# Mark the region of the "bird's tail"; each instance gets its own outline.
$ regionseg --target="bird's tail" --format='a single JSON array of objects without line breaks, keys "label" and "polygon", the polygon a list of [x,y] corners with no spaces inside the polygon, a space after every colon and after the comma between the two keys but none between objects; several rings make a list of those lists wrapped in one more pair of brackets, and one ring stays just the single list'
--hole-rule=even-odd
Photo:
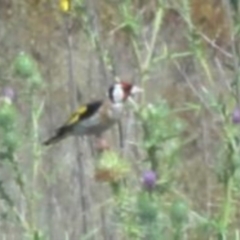
[{"label": "bird's tail", "polygon": [[66,127],[61,127],[63,128],[59,128],[56,132],[55,135],[54,135],[45,141],[44,140],[43,145],[47,145],[46,146],[58,143],[59,142],[69,136],[69,132],[68,129],[64,128]]}]

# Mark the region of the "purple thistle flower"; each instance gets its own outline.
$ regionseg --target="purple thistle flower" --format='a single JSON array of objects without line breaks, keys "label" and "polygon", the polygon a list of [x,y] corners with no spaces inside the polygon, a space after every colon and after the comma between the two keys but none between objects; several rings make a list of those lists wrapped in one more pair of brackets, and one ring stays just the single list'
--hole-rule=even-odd
[{"label": "purple thistle flower", "polygon": [[235,108],[235,109],[232,114],[232,122],[235,124],[240,124],[240,108]]},{"label": "purple thistle flower", "polygon": [[147,170],[149,171],[145,171],[142,176],[142,183],[144,188],[148,190],[152,190],[156,185],[157,177],[155,172],[151,170]]},{"label": "purple thistle flower", "polygon": [[10,87],[5,87],[2,92],[3,98],[4,98],[10,102],[12,102],[15,97],[15,93],[13,89]]}]

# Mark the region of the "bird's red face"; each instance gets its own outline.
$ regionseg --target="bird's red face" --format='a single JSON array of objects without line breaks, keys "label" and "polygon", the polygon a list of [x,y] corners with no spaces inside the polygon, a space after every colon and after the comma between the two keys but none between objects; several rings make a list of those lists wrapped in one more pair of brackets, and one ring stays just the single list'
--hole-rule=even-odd
[{"label": "bird's red face", "polygon": [[143,91],[142,89],[130,83],[125,81],[121,81],[121,82],[113,84],[109,89],[109,97],[112,102],[116,103],[120,103],[126,101],[129,97],[134,96],[134,95]]}]

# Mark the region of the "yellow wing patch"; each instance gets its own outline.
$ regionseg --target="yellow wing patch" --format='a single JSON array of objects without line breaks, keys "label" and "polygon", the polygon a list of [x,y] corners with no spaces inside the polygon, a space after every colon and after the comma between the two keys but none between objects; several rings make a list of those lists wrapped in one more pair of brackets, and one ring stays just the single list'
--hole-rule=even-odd
[{"label": "yellow wing patch", "polygon": [[79,121],[80,120],[82,115],[85,113],[86,113],[87,109],[87,107],[85,106],[80,107],[75,113],[74,112],[67,122],[66,125],[72,125]]},{"label": "yellow wing patch", "polygon": [[59,0],[59,4],[60,8],[63,12],[68,12],[70,9],[71,1],[69,0]]}]

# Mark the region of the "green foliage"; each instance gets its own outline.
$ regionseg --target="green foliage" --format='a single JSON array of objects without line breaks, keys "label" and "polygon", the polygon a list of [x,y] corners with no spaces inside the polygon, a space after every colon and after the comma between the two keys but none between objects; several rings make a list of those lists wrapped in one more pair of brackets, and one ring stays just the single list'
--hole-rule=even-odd
[{"label": "green foliage", "polygon": [[178,240],[182,239],[184,230],[184,226],[186,223],[188,219],[188,212],[189,210],[187,204],[181,200],[175,200],[172,204],[170,210],[170,215],[172,224],[173,232],[173,238],[174,240]]},{"label": "green foliage", "polygon": [[[26,117],[25,122],[22,122],[22,116],[14,102],[8,96],[0,97],[0,158],[3,169],[8,172],[10,179],[10,183],[16,190],[16,193],[11,192],[7,187],[9,183],[1,179],[0,182],[0,197],[4,204],[4,208],[6,211],[6,222],[13,218],[16,225],[21,226],[27,239],[36,240],[44,240],[46,239],[41,231],[37,228],[34,217],[35,211],[34,207],[37,201],[35,185],[34,186],[39,164],[40,154],[38,140],[38,124],[39,118],[42,112],[42,108],[43,104],[38,102],[36,95],[36,91],[43,86],[42,78],[36,63],[29,54],[21,52],[15,59],[13,63],[12,74],[19,77],[19,84],[16,79],[16,84],[23,86],[18,93],[20,95],[22,90],[26,95],[21,100],[24,105],[29,107],[30,113]],[[31,143],[32,149],[27,149],[32,151],[31,158],[33,164],[28,164],[28,170],[32,175],[32,180],[28,173],[23,171],[22,163],[24,160],[20,158],[21,154],[21,150],[25,143],[26,140]],[[24,200],[26,215],[18,210],[18,204],[15,198],[11,196],[18,193]],[[27,123],[27,131],[24,125]],[[7,217],[11,215],[11,219]]]},{"label": "green foliage", "polygon": [[[128,195],[124,202],[129,197],[131,204],[130,210],[127,211],[121,208],[122,216],[121,221],[124,225],[125,231],[129,238],[130,239],[168,239],[170,233],[166,230],[170,227],[170,219],[174,214],[174,220],[183,222],[178,224],[178,229],[184,225],[187,219],[188,209],[184,202],[177,202],[173,205],[171,213],[167,213],[164,206],[165,203],[161,201],[163,193],[167,194],[170,190],[170,186],[174,181],[174,172],[181,156],[179,151],[183,144],[180,140],[182,131],[184,130],[184,123],[175,114],[174,110],[170,108],[167,102],[163,100],[156,103],[141,107],[135,106],[136,113],[143,129],[143,138],[139,145],[139,146],[147,152],[146,162],[150,164],[151,168],[159,173],[158,188],[150,192],[148,192],[143,189],[139,192],[136,191],[134,195]],[[124,203],[120,193],[119,199],[120,206]]]},{"label": "green foliage", "polygon": [[153,240],[162,239],[167,239],[167,230],[169,221],[167,216],[164,212],[157,196],[155,193],[150,194],[144,191],[136,192],[132,194],[133,192],[125,189],[118,197],[118,201],[117,210],[119,211],[117,215],[122,227],[123,231],[127,235],[128,239],[143,239],[148,238]]},{"label": "green foliage", "polygon": [[137,204],[137,209],[139,221],[140,221],[142,225],[144,225],[150,223],[150,224],[155,222],[157,220],[158,210],[159,209],[156,203],[150,195],[144,192],[140,192],[138,195]]},{"label": "green foliage", "polygon": [[16,111],[13,105],[10,103],[6,101],[3,101],[3,102],[0,109],[0,124],[2,131],[6,131],[11,130],[14,126],[16,122]]},{"label": "green foliage", "polygon": [[1,155],[9,158],[12,159],[15,152],[18,146],[19,142],[18,134],[17,115],[15,107],[11,103],[4,101],[2,102],[0,109],[0,132],[1,136],[0,143],[2,147],[1,148]]},{"label": "green foliage", "polygon": [[46,240],[47,239],[41,231],[37,230],[35,230],[33,236],[32,240]]},{"label": "green foliage", "polygon": [[174,224],[179,225],[177,224],[181,225],[187,221],[188,217],[188,207],[186,203],[184,201],[180,200],[176,200],[172,203],[171,207],[170,216],[171,214],[171,219],[173,223]]},{"label": "green foliage", "polygon": [[[14,105],[10,101],[6,101],[6,99],[3,99],[0,108],[0,133],[1,137],[0,142],[0,160],[4,167],[10,167],[10,173],[16,184],[20,189],[22,191],[24,187],[23,177],[15,156],[18,149],[20,145],[21,140],[20,136],[18,118],[19,116],[16,110]],[[6,212],[6,216],[10,215],[10,211],[11,212],[15,205],[11,195],[8,190],[5,186],[5,182],[2,180],[0,180],[0,197],[4,202],[7,210]]]},{"label": "green foliage", "polygon": [[[143,146],[147,153],[147,159],[151,164],[151,168],[156,171],[158,167],[161,162],[167,164],[167,168],[171,168],[174,164],[179,158],[179,151],[181,146],[180,135],[184,128],[183,121],[176,117],[172,109],[168,105],[166,101],[162,100],[159,102],[145,106],[139,111],[138,115],[142,124],[144,134],[143,141]],[[162,170],[163,172],[168,169],[163,168]]]},{"label": "green foliage", "polygon": [[183,129],[183,122],[175,116],[171,108],[170,108],[165,100],[161,100],[154,104],[150,104],[141,109],[140,115],[143,125],[146,136],[145,142],[144,143],[144,147],[147,149],[159,144],[162,142],[175,137],[178,137],[181,132]]},{"label": "green foliage", "polygon": [[229,0],[232,8],[234,11],[238,12],[239,6],[239,0]]},{"label": "green foliage", "polygon": [[122,23],[120,28],[122,28],[124,29],[131,34],[136,35],[138,34],[141,26],[140,24],[140,20],[137,14],[135,12],[134,14],[133,8],[132,1],[128,0],[124,0],[120,5],[120,14],[121,12],[123,22]]},{"label": "green foliage", "polygon": [[16,58],[14,62],[14,68],[16,73],[19,74],[20,77],[25,78],[29,78],[33,76],[36,70],[35,68],[36,68],[34,61],[29,55],[23,52],[21,52]]},{"label": "green foliage", "polygon": [[124,172],[128,171],[129,169],[128,163],[123,159],[118,156],[116,152],[110,151],[104,151],[101,156],[99,160],[98,167],[98,168],[111,169],[117,169]]},{"label": "green foliage", "polygon": [[27,84],[28,84],[30,88],[37,88],[41,86],[42,86],[43,82],[41,75],[39,71],[36,63],[32,57],[28,54],[24,52],[20,52],[16,57],[14,61],[13,68],[14,66],[14,72],[20,77],[26,80],[27,80]]},{"label": "green foliage", "polygon": [[101,155],[98,161],[95,172],[95,179],[98,181],[106,182],[110,183],[110,186],[112,190],[113,194],[117,195],[121,192],[122,182],[130,172],[130,167],[128,163],[125,159],[121,158],[116,152],[110,151],[104,151]]}]

